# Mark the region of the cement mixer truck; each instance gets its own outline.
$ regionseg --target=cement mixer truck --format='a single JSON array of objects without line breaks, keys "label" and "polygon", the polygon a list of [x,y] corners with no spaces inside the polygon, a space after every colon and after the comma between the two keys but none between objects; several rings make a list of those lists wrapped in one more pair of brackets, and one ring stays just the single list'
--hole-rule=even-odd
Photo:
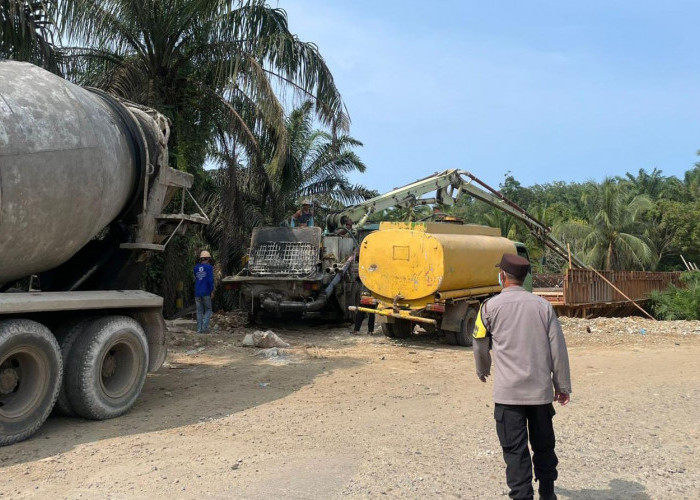
[{"label": "cement mixer truck", "polygon": [[[184,214],[184,202],[194,178],[168,167],[168,120],[156,111],[117,99],[99,90],[81,88],[30,64],[3,60],[0,64],[0,445],[9,445],[33,435],[52,411],[96,420],[119,416],[132,408],[144,384],[147,371],[157,370],[166,358],[165,327],[162,315],[162,298],[140,290],[141,275],[150,254],[164,249],[172,235],[190,223],[203,224],[209,222],[202,213]],[[177,194],[182,197],[180,213],[162,213]]]}]

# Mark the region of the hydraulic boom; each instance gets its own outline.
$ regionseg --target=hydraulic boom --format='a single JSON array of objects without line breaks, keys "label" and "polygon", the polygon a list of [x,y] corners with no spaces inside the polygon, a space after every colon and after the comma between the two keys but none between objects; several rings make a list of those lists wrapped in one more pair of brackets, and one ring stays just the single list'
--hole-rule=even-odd
[{"label": "hydraulic boom", "polygon": [[[568,247],[551,234],[551,228],[531,215],[512,201],[467,171],[455,169],[451,169],[430,176],[348,208],[341,212],[329,215],[327,221],[329,227],[340,227],[342,217],[349,217],[359,230],[373,213],[394,207],[412,207],[437,203],[444,206],[452,206],[465,195],[486,203],[514,217],[525,225],[538,240],[563,258],[569,259]],[[580,268],[588,268],[585,263],[572,254],[571,259],[572,264]],[[421,197],[434,192],[436,196],[428,198]]]}]

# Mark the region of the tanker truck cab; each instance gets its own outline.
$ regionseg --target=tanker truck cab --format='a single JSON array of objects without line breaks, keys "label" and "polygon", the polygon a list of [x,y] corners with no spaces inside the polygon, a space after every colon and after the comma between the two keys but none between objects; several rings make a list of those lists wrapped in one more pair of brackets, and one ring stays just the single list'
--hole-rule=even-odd
[{"label": "tanker truck cab", "polygon": [[[528,252],[525,246],[502,237],[499,229],[484,226],[434,223],[404,223],[382,222],[378,231],[368,235],[362,242],[359,259],[359,276],[377,303],[376,310],[360,306],[352,309],[384,316],[383,332],[389,337],[406,338],[412,333],[416,323],[428,331],[434,331],[446,336],[448,343],[470,347],[478,309],[482,301],[500,292],[496,267],[504,253],[518,254],[528,259]],[[532,277],[528,276],[525,286],[532,287]]]},{"label": "tanker truck cab", "polygon": [[[526,259],[529,261],[529,254],[527,248],[523,243],[519,242],[514,242],[516,249],[517,255]],[[533,290],[533,278],[531,270],[526,277],[523,283],[523,287],[530,292],[534,291]]]}]

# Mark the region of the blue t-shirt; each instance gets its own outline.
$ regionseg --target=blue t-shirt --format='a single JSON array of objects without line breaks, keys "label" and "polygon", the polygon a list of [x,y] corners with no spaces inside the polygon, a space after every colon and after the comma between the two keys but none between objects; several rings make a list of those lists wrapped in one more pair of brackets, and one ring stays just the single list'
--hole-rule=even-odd
[{"label": "blue t-shirt", "polygon": [[195,286],[195,297],[202,297],[211,295],[214,289],[214,282],[213,269],[211,265],[206,263],[199,263],[194,266]]}]

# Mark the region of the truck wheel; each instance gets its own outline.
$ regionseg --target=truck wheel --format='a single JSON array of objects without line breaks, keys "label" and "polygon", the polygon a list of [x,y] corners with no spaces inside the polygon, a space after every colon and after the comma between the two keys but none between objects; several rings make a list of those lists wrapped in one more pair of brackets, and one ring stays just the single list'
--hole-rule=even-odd
[{"label": "truck wheel", "polygon": [[124,414],[132,407],[139,395],[144,384],[148,365],[148,346],[145,334],[139,323],[131,318],[123,316],[109,316],[95,320],[85,327],[84,333],[76,338],[71,354],[70,362],[66,368],[65,387],[71,407],[81,417],[98,420],[113,418]]},{"label": "truck wheel", "polygon": [[61,384],[63,371],[59,346],[51,332],[41,324],[28,320],[13,319],[0,322],[0,446],[12,444],[26,439],[39,429],[50,413],[58,395]]},{"label": "truck wheel", "polygon": [[395,324],[386,322],[387,323],[382,323],[381,326],[382,331],[385,336],[391,338],[395,337],[394,326],[394,325]]},{"label": "truck wheel", "polygon": [[[58,341],[60,347],[63,364],[64,367],[68,367],[71,363],[71,352],[76,339],[83,333],[85,329],[95,318],[84,318],[76,321],[71,321],[63,325],[57,329],[55,335]],[[65,377],[64,382],[61,386],[56,403],[53,410],[54,414],[72,417],[76,415],[72,408],[66,392]]]},{"label": "truck wheel", "polygon": [[458,345],[467,347],[472,346],[473,338],[473,333],[478,312],[476,308],[472,307],[468,307],[465,317],[462,323],[462,327],[460,331],[455,334]]},{"label": "truck wheel", "polygon": [[396,320],[393,325],[394,334],[396,338],[403,339],[408,338],[412,334],[414,325],[412,322],[404,320]]},{"label": "truck wheel", "polygon": [[444,331],[447,344],[452,345],[458,345],[456,335],[456,333],[451,331]]}]

